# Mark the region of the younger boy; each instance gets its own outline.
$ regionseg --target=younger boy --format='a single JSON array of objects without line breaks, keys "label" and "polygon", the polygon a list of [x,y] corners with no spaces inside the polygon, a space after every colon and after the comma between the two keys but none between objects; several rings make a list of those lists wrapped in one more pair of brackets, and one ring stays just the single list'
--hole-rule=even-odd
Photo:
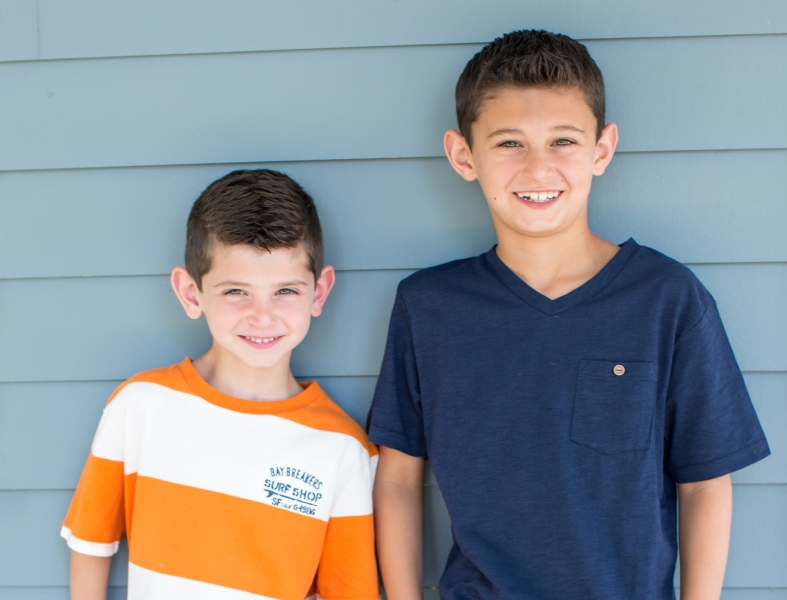
[{"label": "younger boy", "polygon": [[61,533],[72,550],[71,585],[73,599],[106,598],[110,562],[125,531],[129,547],[128,599],[237,599],[254,597],[299,600],[309,597],[340,599],[376,599],[378,594],[370,494],[377,453],[362,431],[314,382],[299,385],[290,369],[290,353],[306,336],[311,318],[319,315],[334,282],[334,268],[324,265],[321,230],[314,202],[299,185],[278,171],[260,170],[233,172],[210,185],[195,202],[188,220],[186,267],[175,267],[170,278],[175,292],[190,319],[205,316],[214,343],[200,358],[136,375],[117,388],[104,411],[92,448]]},{"label": "younger boy", "polygon": [[719,598],[725,566],[731,515],[731,473],[770,453],[710,295],[686,267],[630,239],[618,248],[588,229],[587,206],[592,177],[604,173],[617,145],[616,124],[605,124],[603,79],[584,46],[569,38],[540,31],[518,31],[493,41],[467,64],[456,89],[459,131],[447,131],[444,148],[453,167],[465,180],[478,180],[490,209],[499,244],[484,255],[424,270],[402,282],[395,302],[386,353],[368,425],[370,439],[382,446],[375,491],[379,559],[389,600],[421,597],[421,496],[424,459],[429,458],[451,517],[454,543],[439,587],[442,599],[647,600],[674,598],[673,575],[678,547],[676,502],[680,501],[681,599]]}]

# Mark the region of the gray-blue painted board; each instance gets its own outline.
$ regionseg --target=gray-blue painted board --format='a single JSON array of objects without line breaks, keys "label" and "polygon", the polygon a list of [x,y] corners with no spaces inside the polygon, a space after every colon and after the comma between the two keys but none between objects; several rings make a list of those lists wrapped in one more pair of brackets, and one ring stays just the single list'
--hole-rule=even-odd
[{"label": "gray-blue painted board", "polygon": [[[328,261],[341,270],[423,267],[483,252],[494,244],[494,234],[485,201],[476,183],[467,183],[454,173],[444,158],[315,162],[0,173],[0,257],[0,278],[140,275],[163,274],[182,261],[186,218],[192,202],[208,183],[233,169],[270,167],[290,174],[314,196],[321,214]],[[787,217],[787,203],[776,201],[787,187],[787,150],[766,151],[618,154],[607,173],[595,181],[590,202],[590,226],[607,238],[619,243],[630,236],[683,262],[704,263],[735,262],[787,262],[787,236],[783,235]],[[743,203],[731,190],[746,189],[755,180],[759,191]]]},{"label": "gray-blue painted board", "polygon": [[[621,0],[594,3],[572,0],[554,3],[514,0],[500,0],[492,4],[454,2],[450,0],[379,2],[356,0],[326,3],[319,0],[285,2],[245,0],[228,3],[180,0],[127,2],[91,0],[72,4],[51,0],[41,0],[41,37],[42,57],[51,58],[192,53],[364,46],[463,43],[482,43],[514,28],[532,27],[560,31],[582,39],[668,36],[787,33],[787,12],[783,3],[773,0],[745,2],[633,2]],[[0,53],[0,60],[7,59],[5,53]]]},{"label": "gray-blue painted board", "polygon": [[730,551],[724,585],[731,587],[787,587],[787,546],[785,542],[787,535],[787,485],[767,486],[735,485],[734,490],[734,507]]},{"label": "gray-blue painted board", "polygon": [[[9,490],[40,489],[74,489],[87,455],[95,429],[108,396],[119,381],[105,382],[75,382],[0,384],[0,489]],[[735,483],[764,484],[787,484],[787,440],[783,433],[787,428],[787,373],[751,373],[746,375],[746,381],[772,450],[770,457],[733,475]],[[328,377],[319,379],[320,386],[360,424],[364,425],[376,382],[375,377]],[[427,485],[436,485],[432,470],[427,467],[425,481]]]},{"label": "gray-blue painted board", "polygon": [[[440,156],[443,131],[454,124],[452,91],[459,72],[478,46],[436,46],[269,53],[255,53],[0,64],[0,114],[14,114],[0,125],[0,170],[273,161]],[[644,151],[784,148],[787,129],[779,100],[787,94],[787,62],[772,59],[787,54],[787,35],[773,36],[602,41],[587,44],[606,75],[609,103],[608,117],[621,125],[621,151]]]},{"label": "gray-blue painted board", "polygon": [[179,361],[188,353],[202,353],[209,347],[210,339],[203,323],[193,324],[184,314],[169,286],[168,277],[149,278],[62,280],[27,280],[30,286],[9,281],[0,284],[0,361],[10,361],[12,356],[17,356],[17,362],[1,369],[0,381],[28,381],[34,377],[40,381],[109,380],[125,379],[138,371]]},{"label": "gray-blue painted board", "polygon": [[0,61],[37,59],[38,55],[37,12],[37,3],[29,0],[1,0],[0,5]]},{"label": "gray-blue painted board", "polygon": [[[340,269],[414,268],[480,253],[493,245],[494,234],[483,197],[454,173],[445,159],[315,162],[216,166],[0,173],[0,257],[0,278],[164,274],[183,261],[186,219],[191,205],[205,186],[234,168],[270,167],[288,173],[315,196],[324,230],[327,261]],[[33,252],[28,243],[35,238]]]},{"label": "gray-blue painted board", "polygon": [[[642,40],[634,44],[620,40],[589,45],[592,54],[603,73],[607,92],[607,119],[617,123],[620,129],[620,150],[647,150],[676,151],[691,149],[785,148],[783,138],[787,130],[787,121],[779,117],[782,97],[787,91],[787,36],[754,37],[697,39],[683,38],[666,41]],[[768,133],[756,131],[759,126],[769,129]]]},{"label": "gray-blue painted board", "polygon": [[14,114],[14,119],[0,122],[0,170],[12,169],[242,162],[276,160],[389,157],[438,154],[444,129],[453,124],[451,86],[468,54],[466,47],[427,47],[237,54],[0,64],[0,114]]},{"label": "gray-blue painted board", "polygon": [[770,589],[756,588],[724,588],[721,596],[721,600],[787,600],[787,589],[781,588],[774,588]]},{"label": "gray-blue painted board", "polygon": [[[641,244],[653,247],[684,263],[787,262],[787,237],[783,234],[787,220],[787,203],[778,200],[787,188],[787,150],[737,152],[619,154],[613,160],[606,173],[594,181],[589,207],[590,227],[607,239],[618,242],[632,236]],[[754,193],[745,203],[732,190],[749,188],[752,181],[763,193]]]},{"label": "gray-blue painted board", "polygon": [[118,382],[81,382],[77,383],[0,384],[0,489],[74,489],[90,448],[94,433],[107,398]]},{"label": "gray-blue painted board", "polygon": [[[177,302],[166,277],[138,277],[0,281],[0,363],[0,382],[99,380],[123,379],[138,371],[179,361],[185,354],[195,356],[209,348],[210,339],[204,326],[190,322]],[[297,376],[343,376],[376,375],[379,370],[396,285],[409,271],[341,272],[323,316],[314,321],[311,334],[293,355],[293,369]],[[717,299],[741,368],[746,371],[787,371],[787,339],[782,334],[786,308],[783,298],[787,297],[787,264],[697,266],[695,270]]]},{"label": "gray-blue painted board", "polygon": [[[2,491],[0,495],[0,586],[60,586],[68,584],[68,564],[69,550],[65,542],[59,535],[62,523],[72,496],[72,491],[20,491],[16,492]],[[124,542],[113,563],[110,581],[111,585],[125,585],[127,574],[127,548]]]},{"label": "gray-blue painted board", "polygon": [[[7,280],[0,283],[0,363],[0,382],[98,380],[124,379],[142,370],[178,362],[186,355],[197,356],[208,350],[210,339],[203,322],[193,323],[185,315],[164,277],[40,280]],[[389,315],[398,281],[410,272],[341,272],[323,316],[314,320],[310,334],[293,355],[293,372],[301,376],[377,375],[381,361]]]}]

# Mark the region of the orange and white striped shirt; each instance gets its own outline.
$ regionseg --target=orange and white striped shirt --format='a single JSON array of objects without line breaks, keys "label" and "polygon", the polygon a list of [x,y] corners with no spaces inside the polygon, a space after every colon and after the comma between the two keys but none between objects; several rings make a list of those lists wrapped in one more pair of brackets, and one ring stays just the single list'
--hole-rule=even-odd
[{"label": "orange and white striped shirt", "polygon": [[205,383],[188,358],[178,365],[141,373],[122,384],[111,397],[100,422],[89,457],[60,533],[74,551],[97,556],[112,556],[124,531],[129,543],[128,599],[250,600],[256,598],[299,600],[306,598],[377,600],[378,590],[373,537],[371,490],[378,452],[355,422],[327,397],[315,381],[305,386],[301,394],[283,401],[255,402],[227,396]]}]

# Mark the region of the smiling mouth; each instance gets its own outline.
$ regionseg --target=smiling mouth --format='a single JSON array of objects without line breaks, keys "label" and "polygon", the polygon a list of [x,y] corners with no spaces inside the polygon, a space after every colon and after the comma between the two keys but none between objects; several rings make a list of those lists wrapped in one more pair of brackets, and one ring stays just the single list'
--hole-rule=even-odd
[{"label": "smiling mouth", "polygon": [[259,344],[266,344],[272,342],[282,336],[270,337],[261,337],[241,336],[250,341]]},{"label": "smiling mouth", "polygon": [[517,192],[516,195],[521,199],[529,202],[540,203],[546,203],[558,197],[562,193],[559,191],[552,191],[548,192]]}]

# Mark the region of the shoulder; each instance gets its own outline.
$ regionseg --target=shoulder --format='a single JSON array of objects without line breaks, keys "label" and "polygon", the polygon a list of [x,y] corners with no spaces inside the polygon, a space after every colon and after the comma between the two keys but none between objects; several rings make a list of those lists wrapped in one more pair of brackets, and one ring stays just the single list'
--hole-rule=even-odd
[{"label": "shoulder", "polygon": [[120,396],[126,397],[131,396],[143,390],[150,390],[152,386],[144,384],[150,384],[177,391],[192,393],[185,380],[182,373],[182,362],[174,365],[153,369],[141,372],[131,377],[119,385],[113,392],[108,401],[108,404],[113,402]]},{"label": "shoulder", "polygon": [[[656,304],[669,311],[675,311],[684,317],[686,327],[700,320],[708,307],[715,304],[713,297],[690,268],[652,248],[637,245],[620,278],[619,284],[634,297],[645,299],[652,304]],[[632,239],[629,243],[635,243]]]},{"label": "shoulder", "polygon": [[377,456],[377,447],[369,441],[365,432],[344,410],[329,397],[316,381],[306,384],[306,389],[315,394],[315,399],[308,405],[302,409],[290,415],[281,415],[313,429],[342,436],[347,444],[360,450],[368,457]]},{"label": "shoulder", "polygon": [[461,259],[422,269],[418,271],[401,281],[398,288],[398,295],[402,300],[407,302],[420,298],[429,302],[436,297],[444,298],[456,292],[460,293],[478,287],[483,279],[489,272],[486,262],[486,254],[474,257]]},{"label": "shoulder", "polygon": [[689,288],[702,287],[701,283],[690,269],[683,264],[655,249],[645,246],[638,245],[632,239],[630,243],[635,244],[635,250],[632,254],[630,266],[643,277],[656,277],[675,287],[685,287]]}]

